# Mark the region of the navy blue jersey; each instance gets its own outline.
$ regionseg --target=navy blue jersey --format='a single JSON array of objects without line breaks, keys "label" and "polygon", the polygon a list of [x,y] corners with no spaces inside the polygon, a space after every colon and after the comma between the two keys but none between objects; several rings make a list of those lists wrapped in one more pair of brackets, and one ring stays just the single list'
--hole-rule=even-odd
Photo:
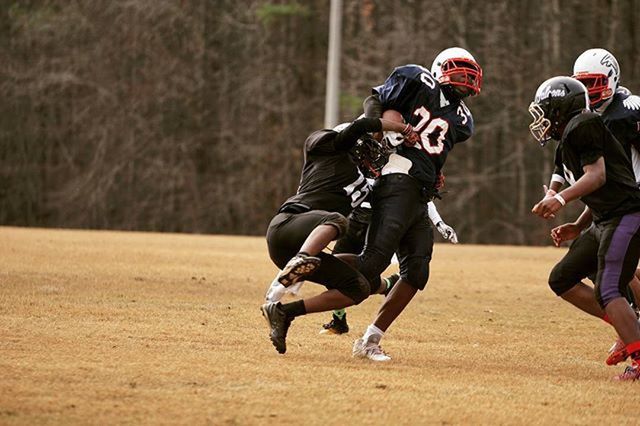
[{"label": "navy blue jersey", "polygon": [[381,131],[381,120],[364,118],[355,121],[340,132],[330,129],[319,130],[312,133],[306,140],[304,146],[304,164],[297,193],[286,201],[283,206],[296,203],[305,205],[312,210],[323,210],[331,212],[337,212],[347,216],[353,208],[361,204],[371,190],[369,184],[349,155],[349,151],[360,137],[366,132]]},{"label": "navy blue jersey", "polygon": [[413,147],[400,146],[397,153],[411,161],[410,175],[416,178],[429,190],[434,190],[436,179],[444,164],[448,154],[456,144],[466,141],[473,133],[473,119],[470,111],[461,100],[449,97],[441,89],[439,84],[427,69],[418,65],[405,65],[394,69],[383,85],[374,88],[373,93],[378,95],[384,110],[392,109],[401,113],[407,123],[410,123],[421,136],[422,143]]},{"label": "navy blue jersey", "polygon": [[640,151],[640,97],[622,92],[617,92],[614,96],[611,102],[601,116],[605,124],[622,145],[632,161],[634,172],[636,177],[636,181],[640,181],[640,158],[638,158],[638,151]]},{"label": "navy blue jersey", "polygon": [[[640,150],[640,97],[625,92],[617,91],[611,102],[606,109],[601,115],[603,122],[616,139],[623,147],[628,157],[631,159],[635,176],[637,182],[640,182],[640,157],[638,153]],[[556,154],[554,174],[560,176],[564,173],[561,162]]]},{"label": "navy blue jersey", "polygon": [[572,185],[584,175],[583,167],[597,161],[600,157],[604,158],[606,170],[606,184],[595,191],[580,198],[591,209],[595,223],[627,214],[640,211],[640,191],[636,184],[630,161],[622,146],[607,128],[599,115],[591,112],[586,112],[573,117],[567,125],[556,152],[556,164],[562,164],[565,179]]}]

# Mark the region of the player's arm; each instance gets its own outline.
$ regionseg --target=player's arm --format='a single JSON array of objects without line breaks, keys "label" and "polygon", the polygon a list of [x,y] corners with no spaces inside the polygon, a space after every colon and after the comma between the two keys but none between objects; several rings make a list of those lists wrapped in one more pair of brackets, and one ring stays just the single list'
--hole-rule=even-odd
[{"label": "player's arm", "polygon": [[594,163],[584,165],[583,170],[584,174],[574,184],[552,197],[546,198],[536,204],[532,210],[533,213],[544,218],[550,218],[561,208],[568,203],[591,193],[603,186],[606,182],[606,170],[604,157],[599,157]]},{"label": "player's arm", "polygon": [[564,142],[568,149],[574,150],[579,156],[583,174],[575,183],[552,197],[544,199],[534,206],[531,212],[545,219],[554,217],[554,213],[567,203],[596,191],[606,183],[606,169],[604,157],[604,143],[610,140],[611,136],[599,117],[594,117],[578,126],[567,136]]},{"label": "player's arm", "polygon": [[365,99],[363,103],[364,114],[366,118],[381,118],[383,113],[383,107],[378,95],[375,93]]},{"label": "player's arm", "polygon": [[591,193],[603,186],[606,182],[606,169],[604,157],[599,157],[594,163],[583,166],[583,176],[574,184],[552,197],[544,199],[533,207],[532,212],[537,215],[544,218],[549,218],[562,207],[568,203]]},{"label": "player's arm", "polygon": [[555,245],[559,247],[562,242],[573,240],[585,229],[591,224],[593,219],[590,208],[586,206],[582,213],[575,222],[561,225],[551,230],[551,237]]},{"label": "player's arm", "polygon": [[454,244],[458,244],[458,239],[457,234],[453,228],[445,223],[439,214],[435,205],[432,201],[427,204],[429,218],[440,234],[447,240]]},{"label": "player's arm", "polygon": [[407,65],[396,68],[383,84],[374,88],[373,93],[377,96],[383,111],[389,109],[397,110],[404,115],[412,112],[405,111],[408,107],[407,100],[413,99],[417,91],[424,89],[434,89],[436,85],[435,80],[427,70],[413,65]]},{"label": "player's arm", "polygon": [[415,133],[411,125],[383,119],[371,118],[361,118],[356,120],[339,133],[335,140],[335,150],[348,150],[352,148],[360,137],[367,133],[371,133],[383,131],[395,131],[407,136]]}]

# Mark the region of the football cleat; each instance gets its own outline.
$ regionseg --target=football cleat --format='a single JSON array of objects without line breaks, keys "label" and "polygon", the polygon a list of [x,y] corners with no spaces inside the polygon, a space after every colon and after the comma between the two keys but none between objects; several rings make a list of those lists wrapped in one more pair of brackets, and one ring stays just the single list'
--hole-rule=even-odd
[{"label": "football cleat", "polygon": [[617,339],[613,346],[609,349],[608,354],[609,354],[606,360],[606,365],[616,365],[621,362],[625,361],[629,356],[628,352],[627,352],[625,343],[621,339]]},{"label": "football cleat", "polygon": [[634,362],[632,365],[626,367],[623,373],[619,375],[613,377],[613,380],[620,381],[635,381],[640,379],[640,365]]},{"label": "football cleat", "polygon": [[288,287],[314,272],[319,266],[321,261],[318,257],[310,256],[302,254],[298,254],[289,261],[278,275],[276,280],[286,287]]},{"label": "football cleat", "polygon": [[261,306],[261,310],[264,317],[266,319],[270,329],[270,340],[278,352],[283,355],[286,351],[286,338],[289,327],[291,323],[292,319],[288,317],[282,308],[279,302],[275,303],[266,303]]},{"label": "football cleat", "polygon": [[367,358],[373,361],[378,362],[383,362],[390,361],[391,357],[384,352],[378,342],[375,342],[372,338],[366,341],[362,338],[355,340],[352,351],[352,356],[355,358]]},{"label": "football cleat", "polygon": [[344,334],[348,333],[349,327],[347,323],[346,314],[341,319],[334,314],[333,313],[332,320],[328,323],[324,324],[320,334],[333,334],[337,335]]}]

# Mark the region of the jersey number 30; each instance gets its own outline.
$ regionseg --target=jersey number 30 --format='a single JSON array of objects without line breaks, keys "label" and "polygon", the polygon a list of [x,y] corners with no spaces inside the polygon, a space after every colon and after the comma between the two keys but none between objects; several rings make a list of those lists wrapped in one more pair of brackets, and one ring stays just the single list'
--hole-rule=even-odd
[{"label": "jersey number 30", "polygon": [[414,111],[414,115],[422,117],[420,121],[413,129],[421,136],[421,141],[418,147],[420,149],[431,155],[438,155],[443,151],[444,147],[445,136],[449,128],[449,123],[441,118],[435,118],[431,119],[431,113],[423,106],[422,106]]}]

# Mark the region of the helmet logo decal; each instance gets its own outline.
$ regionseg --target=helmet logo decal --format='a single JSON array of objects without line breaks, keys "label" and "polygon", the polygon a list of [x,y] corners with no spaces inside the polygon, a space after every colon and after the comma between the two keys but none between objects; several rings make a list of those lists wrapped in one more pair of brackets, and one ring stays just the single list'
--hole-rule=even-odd
[{"label": "helmet logo decal", "polygon": [[600,63],[604,66],[611,68],[617,73],[619,73],[618,65],[614,58],[609,54],[605,54],[600,61]]},{"label": "helmet logo decal", "polygon": [[550,85],[549,85],[542,90],[539,96],[540,101],[541,100],[552,97],[564,97],[566,94],[565,90],[561,88],[553,89],[552,89]]}]

